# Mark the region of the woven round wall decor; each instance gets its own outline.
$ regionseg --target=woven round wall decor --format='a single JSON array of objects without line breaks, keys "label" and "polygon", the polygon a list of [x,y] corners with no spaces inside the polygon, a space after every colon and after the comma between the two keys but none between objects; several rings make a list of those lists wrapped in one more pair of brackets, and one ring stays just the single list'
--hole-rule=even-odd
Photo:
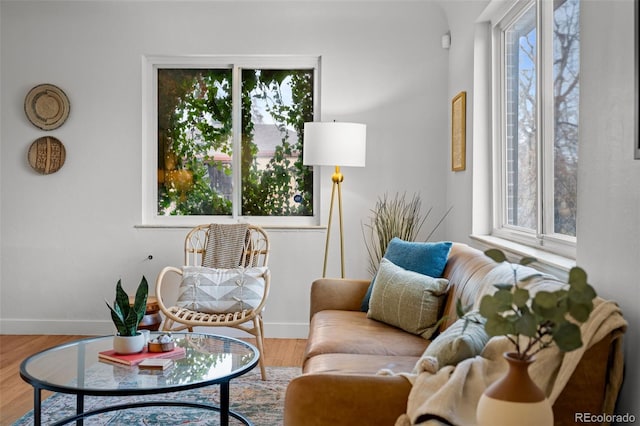
[{"label": "woven round wall decor", "polygon": [[28,161],[31,167],[40,174],[49,174],[57,172],[64,164],[66,156],[66,151],[64,146],[61,141],[54,137],[47,137],[49,136],[39,138],[32,143],[28,151]]},{"label": "woven round wall decor", "polygon": [[70,110],[70,105],[67,95],[58,87],[51,84],[42,84],[32,88],[26,96],[24,106],[25,112],[29,121],[37,127],[44,130],[52,130],[58,128],[67,120]]}]

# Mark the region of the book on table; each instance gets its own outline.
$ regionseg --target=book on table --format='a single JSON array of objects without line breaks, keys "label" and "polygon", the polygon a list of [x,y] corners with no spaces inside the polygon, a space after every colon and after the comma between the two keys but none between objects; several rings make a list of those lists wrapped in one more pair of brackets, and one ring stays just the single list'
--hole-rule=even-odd
[{"label": "book on table", "polygon": [[114,363],[126,366],[135,366],[144,360],[149,359],[178,359],[184,357],[186,351],[185,348],[179,347],[175,347],[173,350],[164,352],[150,352],[145,348],[142,352],[134,354],[118,354],[114,349],[99,352],[98,357],[99,361],[105,361],[110,363]]},{"label": "book on table", "polygon": [[138,364],[138,368],[142,369],[153,370],[157,370],[162,371],[171,368],[173,365],[173,360],[169,358],[149,358],[143,360]]}]

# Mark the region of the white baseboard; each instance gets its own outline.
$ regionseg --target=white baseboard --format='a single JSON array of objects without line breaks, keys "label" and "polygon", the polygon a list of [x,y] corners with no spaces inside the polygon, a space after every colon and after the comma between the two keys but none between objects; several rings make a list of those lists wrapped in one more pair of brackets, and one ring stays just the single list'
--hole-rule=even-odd
[{"label": "white baseboard", "polygon": [[[114,334],[113,324],[109,321],[48,320],[10,319],[2,319],[0,323],[0,334],[18,334],[31,335],[35,334],[54,335],[85,335],[89,336]],[[271,323],[265,322],[265,338],[295,338],[306,339],[308,335],[309,325],[305,323]],[[218,334],[234,337],[251,337],[240,330],[223,327],[216,328],[196,328],[196,331]]]},{"label": "white baseboard", "polygon": [[0,322],[0,334],[18,334],[31,335],[35,334],[54,335],[85,335],[89,336],[98,335],[106,335],[114,333],[114,327],[112,323],[108,321],[95,321],[87,320],[83,321],[73,320],[41,320],[19,319],[2,319]]}]

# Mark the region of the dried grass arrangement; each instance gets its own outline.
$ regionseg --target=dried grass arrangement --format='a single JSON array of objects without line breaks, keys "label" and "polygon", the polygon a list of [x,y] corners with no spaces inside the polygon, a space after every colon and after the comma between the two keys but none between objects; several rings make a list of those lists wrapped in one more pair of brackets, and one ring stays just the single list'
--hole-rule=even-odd
[{"label": "dried grass arrangement", "polygon": [[[419,194],[414,194],[408,201],[406,193],[401,194],[397,193],[392,199],[386,193],[379,198],[371,212],[368,223],[362,223],[362,230],[369,258],[369,272],[374,276],[390,242],[395,236],[405,241],[415,241],[425,222],[434,208],[430,207],[426,213],[422,214],[422,202]],[[452,209],[451,206],[429,232],[425,240],[428,241]]]}]

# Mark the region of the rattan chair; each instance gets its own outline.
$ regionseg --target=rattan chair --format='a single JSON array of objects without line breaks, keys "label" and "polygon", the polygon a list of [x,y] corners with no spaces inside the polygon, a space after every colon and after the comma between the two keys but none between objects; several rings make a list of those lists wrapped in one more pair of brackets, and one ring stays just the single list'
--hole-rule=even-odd
[{"label": "rattan chair", "polygon": [[[269,292],[270,280],[270,274],[268,268],[264,274],[264,294],[258,306],[254,309],[245,309],[234,313],[215,314],[200,312],[173,305],[174,303],[163,297],[163,293],[175,295],[181,280],[169,279],[169,275],[176,274],[182,277],[182,269],[174,267],[165,267],[158,276],[156,283],[156,295],[160,309],[164,316],[161,329],[165,331],[193,330],[194,327],[230,327],[242,330],[254,336],[260,355],[259,363],[263,380],[267,380],[264,362],[264,330],[262,314]],[[251,267],[267,267],[269,258],[269,241],[268,236],[262,228],[254,225],[249,225],[247,231],[238,266]],[[211,252],[207,256],[207,248],[211,249],[209,238],[211,225],[207,224],[197,226],[190,231],[185,238],[184,253],[184,266],[213,266],[203,263],[206,259],[210,259]]]}]

